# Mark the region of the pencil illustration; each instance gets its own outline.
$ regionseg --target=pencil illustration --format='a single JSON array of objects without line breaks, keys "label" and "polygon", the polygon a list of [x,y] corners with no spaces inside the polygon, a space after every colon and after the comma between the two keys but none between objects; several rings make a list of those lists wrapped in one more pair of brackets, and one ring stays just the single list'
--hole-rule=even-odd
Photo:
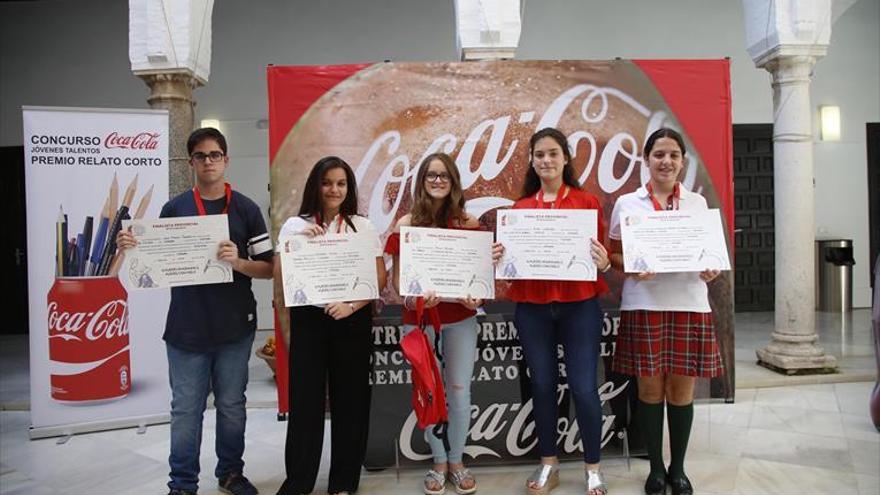
[{"label": "pencil illustration", "polygon": [[[141,199],[135,212],[134,219],[139,219],[143,217],[150,202],[154,186],[150,186],[146,194]],[[109,276],[117,276],[125,259],[125,252],[118,252],[114,257],[109,270]],[[123,201],[123,206],[130,206],[136,192],[138,180],[137,174],[134,179],[127,189]]]},{"label": "pencil illustration", "polygon": [[135,212],[134,219],[142,219],[150,203],[154,187],[151,185],[150,187],[141,199]]},{"label": "pencil illustration", "polygon": [[111,184],[109,196],[109,212],[108,216],[114,212],[118,211],[119,203],[118,199],[119,189],[118,178],[115,172]]},{"label": "pencil illustration", "polygon": [[101,257],[99,267],[95,275],[103,276],[108,274],[111,262],[117,248],[115,240],[117,235],[121,229],[121,224],[122,220],[129,219],[128,207],[124,205],[120,207],[108,229],[107,237]]},{"label": "pencil illustration", "polygon": [[59,208],[59,212],[56,223],[56,269],[55,271],[56,277],[64,276],[64,266],[66,246],[67,241],[66,236],[66,223],[65,216],[63,212],[63,208],[60,204]]},{"label": "pencil illustration", "polygon": [[78,269],[78,275],[83,276],[88,274],[87,271],[89,263],[89,257],[93,231],[93,224],[94,220],[92,216],[87,216],[84,225],[82,233],[82,239],[79,246],[81,248],[79,253],[80,257]]},{"label": "pencil illustration", "polygon": [[122,202],[122,206],[131,207],[132,202],[137,189],[138,179],[137,173],[134,178],[125,191]]},{"label": "pencil illustration", "polygon": [[103,207],[99,223],[97,232],[94,238],[94,243],[90,260],[89,270],[87,275],[97,275],[96,271],[100,263],[100,259],[106,240],[109,223],[110,209],[110,195],[108,195]]},{"label": "pencil illustration", "polygon": [[59,209],[55,228],[55,277],[108,276],[118,276],[125,259],[125,253],[117,251],[116,238],[122,227],[122,221],[130,219],[133,211],[136,218],[142,218],[148,210],[154,191],[152,184],[140,199],[135,210],[133,204],[138,192],[139,174],[135,174],[126,187],[120,199],[118,174],[114,173],[108,192],[98,217],[86,216],[81,232],[71,232],[68,237],[68,217],[64,212],[63,205],[59,205]]},{"label": "pencil illustration", "polygon": [[124,260],[125,252],[116,252],[110,265],[108,273],[109,276],[114,277],[118,276],[120,270]]},{"label": "pencil illustration", "polygon": [[70,238],[68,244],[67,252],[64,271],[65,276],[75,276],[76,264],[77,242],[76,238]]}]

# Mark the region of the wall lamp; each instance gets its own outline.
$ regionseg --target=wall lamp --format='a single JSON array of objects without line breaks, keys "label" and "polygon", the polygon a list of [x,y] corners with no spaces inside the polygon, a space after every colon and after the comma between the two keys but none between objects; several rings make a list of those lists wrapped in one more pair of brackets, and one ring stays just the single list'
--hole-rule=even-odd
[{"label": "wall lamp", "polygon": [[822,141],[840,141],[840,106],[828,105],[830,106],[820,106],[820,135]]},{"label": "wall lamp", "polygon": [[220,126],[220,121],[217,119],[202,119],[200,122],[200,128],[211,127],[219,130]]}]

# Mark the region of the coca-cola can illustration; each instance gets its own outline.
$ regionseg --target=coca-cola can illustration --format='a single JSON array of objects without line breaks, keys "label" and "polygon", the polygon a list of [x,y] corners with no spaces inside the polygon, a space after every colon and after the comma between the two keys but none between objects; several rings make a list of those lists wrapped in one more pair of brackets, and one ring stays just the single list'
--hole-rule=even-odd
[{"label": "coca-cola can illustration", "polygon": [[132,388],[128,326],[128,313],[127,293],[117,277],[88,277],[56,278],[47,296],[50,382],[52,399],[62,402],[80,404],[88,402],[116,399],[126,396]]}]

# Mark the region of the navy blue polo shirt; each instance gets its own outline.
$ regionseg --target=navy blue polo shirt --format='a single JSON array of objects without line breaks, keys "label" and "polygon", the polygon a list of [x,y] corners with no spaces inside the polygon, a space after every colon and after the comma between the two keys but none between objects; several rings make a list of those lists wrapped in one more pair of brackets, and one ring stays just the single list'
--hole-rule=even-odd
[{"label": "navy blue polo shirt", "polygon": [[[257,323],[256,302],[251,289],[251,278],[237,271],[233,271],[233,282],[229,283],[176,287],[171,288],[171,299],[163,338],[167,343],[185,350],[209,352],[222,345],[237,341],[255,331]],[[237,245],[240,258],[271,261],[273,254],[264,220],[256,203],[240,193],[233,191],[228,212],[230,240]],[[164,205],[160,214],[160,218],[191,216],[198,216],[193,191],[189,190],[177,196]],[[202,200],[207,214],[221,214],[226,204],[226,197],[215,200]],[[252,254],[248,255],[249,242]]]}]

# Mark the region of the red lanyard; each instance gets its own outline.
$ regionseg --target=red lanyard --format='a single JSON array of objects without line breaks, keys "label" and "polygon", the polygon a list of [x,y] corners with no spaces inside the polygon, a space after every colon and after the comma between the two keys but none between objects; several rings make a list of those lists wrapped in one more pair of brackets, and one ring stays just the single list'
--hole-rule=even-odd
[{"label": "red lanyard", "polygon": [[679,210],[680,190],[680,184],[676,182],[673,189],[673,193],[667,197],[667,203],[665,209],[654,196],[652,185],[649,183],[645,186],[651,199],[653,206],[656,211],[671,210]]},{"label": "red lanyard", "polygon": [[[198,187],[194,187],[192,191],[193,191],[194,198],[196,206],[199,216],[203,216],[207,215]],[[231,201],[232,193],[232,189],[229,183],[225,183],[225,192],[226,204],[225,204],[221,214],[225,214],[228,212]]]},{"label": "red lanyard", "polygon": [[[337,224],[336,233],[342,233],[343,223],[343,219],[341,214],[337,214]],[[315,214],[315,220],[316,224],[324,227],[321,216],[320,214]]]},{"label": "red lanyard", "polygon": [[[551,204],[551,209],[558,209],[561,203],[562,199],[567,196],[569,190],[569,186],[565,186],[558,191],[555,200]],[[544,195],[543,190],[540,190],[536,196],[537,206],[538,210],[543,208],[544,200],[543,201]]]}]

